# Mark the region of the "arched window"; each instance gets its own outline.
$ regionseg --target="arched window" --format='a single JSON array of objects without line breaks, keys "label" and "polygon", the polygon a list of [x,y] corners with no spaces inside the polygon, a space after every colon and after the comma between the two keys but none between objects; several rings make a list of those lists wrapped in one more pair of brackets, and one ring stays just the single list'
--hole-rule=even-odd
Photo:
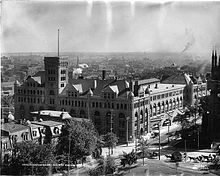
[{"label": "arched window", "polygon": [[86,115],[84,110],[80,110],[80,118],[85,118],[86,116],[84,115]]},{"label": "arched window", "polygon": [[71,117],[76,117],[76,111],[73,109],[71,109],[70,112]]},{"label": "arched window", "polygon": [[94,116],[100,116],[100,112],[99,111],[95,111]]},{"label": "arched window", "polygon": [[20,105],[20,110],[24,110],[24,105]]},{"label": "arched window", "polygon": [[60,108],[62,109],[60,110],[65,112],[66,111],[65,108]]},{"label": "arched window", "polygon": [[120,113],[119,116],[119,128],[124,128],[122,129],[126,128],[126,121],[125,114],[124,113]]},{"label": "arched window", "polygon": [[30,112],[34,111],[34,107],[32,106],[30,106],[29,109]]},{"label": "arched window", "polygon": [[154,102],[153,109],[153,116],[157,115],[156,114],[156,110],[157,108],[155,103]]},{"label": "arched window", "polygon": [[119,116],[119,118],[125,118],[125,114],[124,113],[120,113]]}]

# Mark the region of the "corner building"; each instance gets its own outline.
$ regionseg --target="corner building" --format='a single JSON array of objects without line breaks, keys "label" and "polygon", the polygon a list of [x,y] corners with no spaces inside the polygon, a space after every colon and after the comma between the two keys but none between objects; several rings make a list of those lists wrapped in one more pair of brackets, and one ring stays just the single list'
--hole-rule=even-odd
[{"label": "corner building", "polygon": [[160,80],[154,78],[145,80],[127,80],[105,79],[105,74],[103,74],[102,79],[68,79],[68,58],[64,57],[44,57],[45,71],[41,71],[32,76],[29,76],[23,84],[16,81],[15,84],[15,118],[18,119],[24,119],[23,118],[31,120],[30,112],[44,110],[50,110],[67,111],[73,117],[77,117],[91,119],[94,123],[96,128],[100,134],[104,134],[112,130],[119,137],[119,141],[124,142],[126,141],[126,137],[128,134],[128,140],[131,141],[136,137],[151,131],[152,126],[156,123],[161,122],[161,126],[165,120],[173,118],[175,114],[182,110],[184,106],[185,88],[187,84],[160,83]]}]

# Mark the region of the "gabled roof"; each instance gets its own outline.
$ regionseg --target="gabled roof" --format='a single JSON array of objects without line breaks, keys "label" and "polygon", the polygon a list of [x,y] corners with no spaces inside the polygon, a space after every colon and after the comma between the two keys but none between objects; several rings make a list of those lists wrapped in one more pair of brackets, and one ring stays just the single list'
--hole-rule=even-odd
[{"label": "gabled roof", "polygon": [[150,84],[160,82],[160,80],[156,78],[149,78],[151,79],[138,80],[138,85]]},{"label": "gabled roof", "polygon": [[11,133],[24,130],[28,129],[30,127],[21,124],[17,124],[12,122],[10,123],[6,123],[2,124],[2,126],[1,130],[6,131],[10,133]]},{"label": "gabled roof", "polygon": [[103,89],[104,92],[113,92],[118,94],[119,93],[118,86],[116,85],[112,85],[114,86],[109,86]]},{"label": "gabled roof", "polygon": [[189,84],[189,83],[191,80],[189,76],[187,74],[183,73],[180,73],[173,75],[162,81],[163,84],[185,84],[183,85]]},{"label": "gabled roof", "polygon": [[44,126],[54,127],[53,126],[63,125],[65,124],[61,122],[51,121],[43,121],[39,122],[37,121],[33,121],[30,123]]},{"label": "gabled roof", "polygon": [[44,84],[43,83],[45,80],[45,71],[39,71],[34,75],[32,77],[33,79],[40,84]]},{"label": "gabled roof", "polygon": [[77,84],[72,86],[77,90],[78,91],[80,92],[78,93],[82,93],[83,92],[82,85],[83,84]]},{"label": "gabled roof", "polygon": [[45,77],[45,71],[39,71],[32,76],[33,77]]},{"label": "gabled roof", "polygon": [[[71,117],[68,112],[59,111],[47,110],[41,110],[40,113],[40,115],[48,116],[55,117],[59,117],[60,119],[61,115],[65,118],[71,118]],[[39,111],[34,111],[36,112],[31,112],[31,114],[34,114],[39,115]]]},{"label": "gabled roof", "polygon": [[82,92],[87,92],[85,91],[89,90],[89,88],[93,88],[95,84],[95,80],[93,79],[72,79],[68,82],[73,85],[77,85],[81,84],[82,90]]},{"label": "gabled roof", "polygon": [[36,77],[28,76],[26,80],[26,82],[35,82],[39,84],[40,84],[44,83],[42,82],[42,78],[40,77]]}]

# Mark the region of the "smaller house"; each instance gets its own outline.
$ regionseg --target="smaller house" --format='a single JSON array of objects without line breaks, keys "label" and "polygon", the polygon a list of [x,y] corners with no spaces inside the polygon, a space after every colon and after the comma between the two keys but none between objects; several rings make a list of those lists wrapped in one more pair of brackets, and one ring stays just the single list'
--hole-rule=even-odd
[{"label": "smaller house", "polygon": [[61,133],[62,126],[65,124],[61,122],[52,121],[50,120],[48,121],[32,121],[31,123],[35,125],[41,126],[40,131],[43,134],[41,134],[43,139],[43,143],[46,143],[57,142],[57,140],[59,136]]},{"label": "smaller house", "polygon": [[8,136],[13,146],[13,143],[18,142],[27,141],[32,140],[31,131],[30,132],[30,127],[22,124],[17,124],[13,122],[9,123],[6,123],[2,124],[2,128],[1,130],[2,136]]},{"label": "smaller house", "polygon": [[45,136],[45,134],[41,132],[44,130],[44,127],[41,125],[34,124],[30,123],[29,125],[31,129],[32,140],[39,143],[39,144],[43,144],[43,140]]}]

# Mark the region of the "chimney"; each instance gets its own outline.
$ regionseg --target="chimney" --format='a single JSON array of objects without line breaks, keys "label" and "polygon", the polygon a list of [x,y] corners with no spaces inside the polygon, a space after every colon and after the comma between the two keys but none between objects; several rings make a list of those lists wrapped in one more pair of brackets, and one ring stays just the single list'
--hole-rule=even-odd
[{"label": "chimney", "polygon": [[96,89],[97,85],[97,81],[98,80],[94,79],[94,89]]},{"label": "chimney", "polygon": [[214,65],[216,68],[217,64],[217,51],[215,49],[215,56]]},{"label": "chimney", "polygon": [[6,116],[4,119],[4,123],[8,123],[8,118]]},{"label": "chimney", "polygon": [[106,70],[102,70],[102,80],[105,80],[106,78]]},{"label": "chimney", "polygon": [[129,84],[129,88],[132,93],[133,91],[133,83],[131,79],[130,78]]}]

